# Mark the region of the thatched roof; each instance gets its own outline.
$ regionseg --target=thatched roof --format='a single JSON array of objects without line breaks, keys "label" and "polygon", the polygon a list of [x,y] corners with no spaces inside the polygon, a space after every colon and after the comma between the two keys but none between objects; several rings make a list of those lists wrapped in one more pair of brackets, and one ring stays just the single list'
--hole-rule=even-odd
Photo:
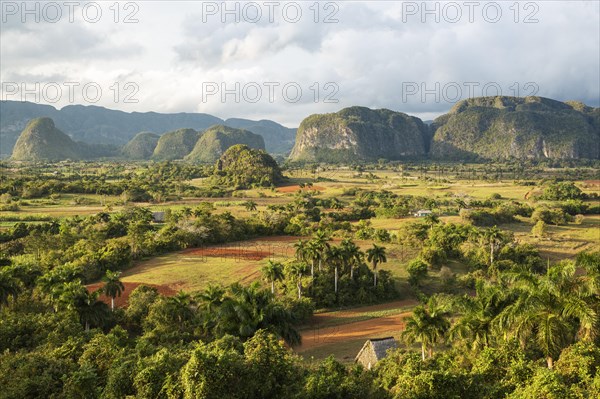
[{"label": "thatched roof", "polygon": [[369,369],[377,362],[386,357],[388,349],[397,349],[397,341],[392,337],[384,337],[386,338],[373,339],[367,340],[355,358],[355,362],[359,362]]}]

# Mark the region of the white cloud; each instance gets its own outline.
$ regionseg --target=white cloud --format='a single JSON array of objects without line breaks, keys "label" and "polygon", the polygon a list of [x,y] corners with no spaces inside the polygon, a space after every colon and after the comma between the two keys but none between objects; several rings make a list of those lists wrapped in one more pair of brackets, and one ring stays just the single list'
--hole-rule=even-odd
[{"label": "white cloud", "polygon": [[[445,100],[443,91],[437,102],[432,92],[422,98],[422,89],[462,87],[464,98],[468,93],[467,83],[477,84],[473,94],[481,96],[483,86],[496,84],[507,95],[528,93],[526,83],[531,82],[538,86],[537,94],[562,100],[575,99],[598,107],[600,100],[600,7],[598,2],[533,2],[539,9],[519,9],[519,23],[514,23],[513,2],[501,2],[502,17],[498,23],[487,22],[481,11],[485,2],[475,11],[473,24],[467,21],[467,10],[461,1],[462,20],[452,24],[442,16],[438,24],[430,14],[424,24],[419,14],[407,15],[405,11],[411,7],[421,7],[422,2],[336,2],[326,11],[319,2],[319,23],[314,22],[313,2],[302,2],[302,18],[296,23],[287,22],[282,14],[283,2],[276,11],[273,24],[266,19],[267,5],[258,1],[264,17],[257,23],[221,21],[221,15],[205,15],[207,2],[154,2],[139,2],[135,16],[140,22],[135,24],[114,23],[110,3],[103,3],[103,20],[93,25],[78,15],[74,23],[62,20],[57,23],[20,23],[20,19],[10,18],[0,26],[0,78],[3,82],[42,83],[62,79],[66,81],[97,82],[107,94],[96,104],[129,111],[181,112],[194,111],[212,113],[223,118],[236,117],[272,119],[293,126],[309,114],[335,111],[345,106],[358,105],[389,108],[429,118],[450,108],[451,103]],[[257,82],[263,89],[263,95],[257,104],[242,100],[236,103],[230,94],[223,103],[218,94],[202,102],[203,83],[232,86]],[[110,93],[115,82],[135,82],[139,88],[138,103],[124,103],[122,95],[117,103]],[[281,86],[296,82],[302,89],[302,98],[296,103],[284,100]],[[325,96],[334,91],[323,88],[328,81],[340,88],[335,97],[338,103],[324,103]],[[265,82],[278,82],[274,101],[270,103]],[[339,23],[322,23],[323,18],[333,10]],[[524,24],[522,19],[533,11],[539,23]],[[409,96],[403,88],[414,84],[420,90]],[[318,102],[314,101],[316,82],[319,89]],[[127,14],[121,1],[120,19]],[[67,105],[66,98],[53,105]],[[449,4],[441,2],[437,7],[441,10]]]}]

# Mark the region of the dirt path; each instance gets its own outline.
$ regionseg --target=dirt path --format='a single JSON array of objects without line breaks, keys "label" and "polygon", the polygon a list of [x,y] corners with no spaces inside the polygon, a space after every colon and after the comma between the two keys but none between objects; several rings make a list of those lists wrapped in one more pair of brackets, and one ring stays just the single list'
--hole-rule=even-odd
[{"label": "dirt path", "polygon": [[302,333],[302,345],[297,348],[298,353],[317,347],[331,344],[342,341],[347,341],[362,338],[370,338],[389,332],[391,335],[403,330],[405,324],[404,319],[409,316],[412,312],[405,312],[396,315],[378,318],[330,327],[322,328],[317,327],[307,330]]},{"label": "dirt path", "polygon": [[404,312],[396,314],[343,324],[326,327],[329,322],[334,319],[358,317],[362,315],[368,316],[369,313],[374,312],[405,308],[411,306],[415,306],[418,301],[410,299],[334,312],[328,312],[317,314],[313,316],[309,325],[305,330],[301,332],[302,340],[302,345],[296,349],[299,352],[343,341],[349,341],[354,339],[375,337],[388,332],[392,335],[397,333],[404,328],[404,318],[410,315],[410,312]]}]

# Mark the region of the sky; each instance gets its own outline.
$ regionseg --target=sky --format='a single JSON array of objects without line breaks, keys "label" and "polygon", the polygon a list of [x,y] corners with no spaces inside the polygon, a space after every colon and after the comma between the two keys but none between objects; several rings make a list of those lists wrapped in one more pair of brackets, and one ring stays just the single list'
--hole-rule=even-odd
[{"label": "sky", "polygon": [[131,112],[204,112],[223,118],[270,119],[294,128],[309,114],[332,112],[356,105],[400,111],[428,120],[448,111],[457,100],[486,95],[535,95],[562,100],[574,100],[598,107],[600,100],[600,1],[456,1],[452,2],[428,1],[331,1],[266,1],[248,2],[228,1],[30,2],[0,1],[0,100],[35,101],[60,108],[71,104],[94,105]]}]

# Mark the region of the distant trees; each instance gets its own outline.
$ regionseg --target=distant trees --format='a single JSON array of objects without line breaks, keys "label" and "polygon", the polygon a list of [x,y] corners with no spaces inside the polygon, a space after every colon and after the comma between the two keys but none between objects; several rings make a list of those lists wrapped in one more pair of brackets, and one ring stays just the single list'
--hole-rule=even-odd
[{"label": "distant trees", "polygon": [[548,200],[563,201],[568,200],[581,199],[583,196],[581,189],[576,186],[573,182],[569,181],[561,182],[552,183],[546,187],[541,197],[540,198]]}]

